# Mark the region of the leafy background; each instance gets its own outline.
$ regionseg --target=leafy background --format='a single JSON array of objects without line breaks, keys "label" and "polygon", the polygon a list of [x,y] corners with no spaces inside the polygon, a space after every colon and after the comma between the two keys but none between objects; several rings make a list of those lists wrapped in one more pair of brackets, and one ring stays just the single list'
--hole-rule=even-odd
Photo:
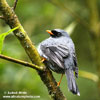
[{"label": "leafy background", "polygon": [[[39,43],[40,42],[45,39],[49,37],[49,34],[46,33],[45,30],[50,29],[60,28],[61,29],[71,30],[71,37],[73,40],[75,44],[78,61],[78,65],[80,70],[82,70],[93,73],[97,75],[97,72],[96,67],[93,60],[91,51],[90,46],[93,46],[92,45],[89,33],[85,27],[81,24],[77,22],[75,18],[70,13],[67,9],[64,8],[64,6],[68,8],[75,13],[83,20],[85,20],[88,24],[89,22],[90,14],[87,3],[88,0],[19,0],[18,5],[17,3],[16,14],[17,14],[20,21],[27,32],[29,36],[36,46],[37,47]],[[24,68],[23,66],[13,63],[0,59],[0,100],[2,100],[2,96],[4,95],[4,92],[11,91],[26,91],[28,95],[39,96],[40,96],[39,100],[50,100],[47,89],[46,89],[36,71],[29,68]],[[97,82],[95,82],[92,80],[86,78],[80,77],[77,80],[78,85],[81,95],[82,96],[76,96],[71,93],[68,91],[66,78],[65,75],[60,86],[61,89],[68,100],[99,100],[100,96],[98,92]],[[15,58],[30,62],[30,61],[24,50],[21,46],[19,42],[13,34],[9,34],[5,39],[4,44],[2,50],[2,54]],[[7,26],[3,20],[0,20],[0,34],[5,32],[11,29]],[[54,75],[57,81],[59,81],[61,75],[57,74],[53,72]],[[7,0],[10,6],[13,6],[14,0]],[[98,0],[97,6],[100,12],[100,1]],[[72,23],[76,23],[74,27],[74,29]],[[72,24],[72,26],[68,26]],[[21,100],[23,99],[18,99]],[[30,100],[32,99],[27,99]],[[36,100],[38,99],[33,99]]]}]

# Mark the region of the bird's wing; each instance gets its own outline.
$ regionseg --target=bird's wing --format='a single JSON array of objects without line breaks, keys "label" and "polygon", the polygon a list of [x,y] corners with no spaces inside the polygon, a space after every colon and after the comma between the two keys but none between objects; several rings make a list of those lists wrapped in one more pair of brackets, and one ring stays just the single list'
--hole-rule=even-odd
[{"label": "bird's wing", "polygon": [[77,61],[76,54],[74,52],[73,55],[74,66],[77,67]]},{"label": "bird's wing", "polygon": [[59,67],[64,68],[64,58],[68,57],[69,53],[68,48],[66,46],[62,45],[58,45],[54,46],[47,46],[44,52],[45,52],[45,54],[49,59],[52,63],[53,60],[53,62],[59,66]]},{"label": "bird's wing", "polygon": [[73,53],[73,58],[75,69],[74,67],[75,75],[78,79],[78,67],[77,62],[77,58],[75,53]]}]

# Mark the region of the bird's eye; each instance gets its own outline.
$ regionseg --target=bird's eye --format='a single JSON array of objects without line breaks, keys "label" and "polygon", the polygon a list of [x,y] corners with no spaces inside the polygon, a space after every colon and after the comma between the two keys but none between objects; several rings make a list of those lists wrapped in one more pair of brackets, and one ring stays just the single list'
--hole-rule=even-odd
[{"label": "bird's eye", "polygon": [[55,34],[53,35],[58,37],[61,36],[61,33],[54,30],[52,30],[52,33]]},{"label": "bird's eye", "polygon": [[56,35],[58,33],[54,30],[51,31],[51,32]]},{"label": "bird's eye", "polygon": [[59,32],[58,31],[57,36],[61,36],[61,33]]}]

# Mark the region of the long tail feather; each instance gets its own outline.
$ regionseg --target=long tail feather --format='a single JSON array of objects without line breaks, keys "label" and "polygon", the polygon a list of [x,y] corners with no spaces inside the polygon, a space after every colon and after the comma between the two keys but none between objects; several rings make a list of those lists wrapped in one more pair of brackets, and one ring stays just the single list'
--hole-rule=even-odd
[{"label": "long tail feather", "polygon": [[67,77],[68,85],[68,89],[74,94],[78,94],[76,95],[80,96],[80,91],[79,93],[78,87],[76,83],[73,71],[74,70],[68,69],[65,71],[65,73]]}]

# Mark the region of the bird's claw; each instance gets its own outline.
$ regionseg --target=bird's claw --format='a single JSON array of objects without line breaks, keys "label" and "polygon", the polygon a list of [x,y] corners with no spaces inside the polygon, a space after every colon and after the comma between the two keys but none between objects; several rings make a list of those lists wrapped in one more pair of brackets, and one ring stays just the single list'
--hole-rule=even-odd
[{"label": "bird's claw", "polygon": [[57,82],[57,87],[61,85],[59,84],[62,82]]},{"label": "bird's claw", "polygon": [[44,62],[46,59],[47,58],[42,58],[42,62]]}]

